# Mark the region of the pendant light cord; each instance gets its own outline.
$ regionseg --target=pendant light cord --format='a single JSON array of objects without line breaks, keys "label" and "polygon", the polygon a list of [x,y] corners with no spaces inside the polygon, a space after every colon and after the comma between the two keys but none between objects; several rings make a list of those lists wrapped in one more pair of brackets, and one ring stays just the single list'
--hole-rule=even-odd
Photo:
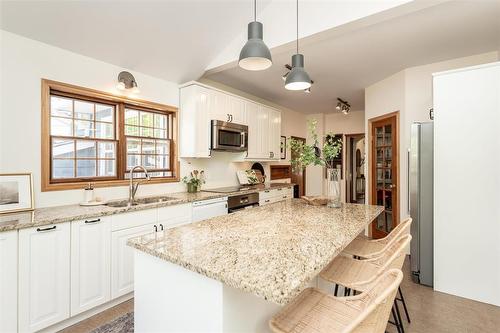
[{"label": "pendant light cord", "polygon": [[256,20],[256,0],[254,0],[254,23]]},{"label": "pendant light cord", "polygon": [[296,52],[298,55],[299,51],[299,35],[298,18],[299,14],[298,7],[298,0],[296,2],[296,31],[297,35],[296,44]]}]

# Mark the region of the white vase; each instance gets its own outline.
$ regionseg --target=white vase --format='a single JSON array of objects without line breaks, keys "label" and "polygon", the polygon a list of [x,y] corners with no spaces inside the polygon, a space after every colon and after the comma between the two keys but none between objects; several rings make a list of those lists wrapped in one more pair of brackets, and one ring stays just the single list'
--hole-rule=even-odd
[{"label": "white vase", "polygon": [[327,207],[334,208],[341,208],[340,181],[340,168],[327,168],[327,183],[326,194],[328,202],[327,203]]}]

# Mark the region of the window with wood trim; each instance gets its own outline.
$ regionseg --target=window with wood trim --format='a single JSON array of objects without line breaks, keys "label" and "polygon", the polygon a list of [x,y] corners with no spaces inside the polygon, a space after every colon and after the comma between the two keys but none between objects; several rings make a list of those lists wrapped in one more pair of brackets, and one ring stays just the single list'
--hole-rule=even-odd
[{"label": "window with wood trim", "polygon": [[[82,188],[91,182],[98,186],[116,186],[126,184],[131,168],[136,165],[143,165],[148,171],[153,183],[178,181],[178,163],[176,159],[177,117],[177,109],[169,106],[143,101],[134,100],[102,92],[42,79],[42,191],[75,188]],[[137,172],[133,177],[144,177],[143,172]]]}]

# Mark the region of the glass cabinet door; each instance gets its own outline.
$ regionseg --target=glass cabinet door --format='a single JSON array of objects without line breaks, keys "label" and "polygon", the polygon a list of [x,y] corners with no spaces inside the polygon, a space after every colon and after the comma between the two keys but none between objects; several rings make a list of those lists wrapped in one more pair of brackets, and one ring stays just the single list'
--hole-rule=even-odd
[{"label": "glass cabinet door", "polygon": [[396,116],[372,123],[372,133],[373,137],[372,142],[372,174],[374,179],[372,179],[372,204],[384,206],[385,210],[372,225],[372,236],[375,238],[381,238],[386,236],[398,223],[398,218],[397,210],[394,206],[397,201],[397,167],[396,169],[394,154],[397,154],[397,147],[393,144],[396,142],[395,131]]}]

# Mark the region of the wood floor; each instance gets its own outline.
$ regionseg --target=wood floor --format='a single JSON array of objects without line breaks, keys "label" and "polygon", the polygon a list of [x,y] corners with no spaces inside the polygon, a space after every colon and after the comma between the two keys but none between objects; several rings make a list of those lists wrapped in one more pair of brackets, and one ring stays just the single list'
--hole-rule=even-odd
[{"label": "wood floor", "polygon": [[[415,284],[409,279],[409,260],[407,260],[404,267],[405,277],[401,286],[410,312],[411,324],[405,323],[405,332],[410,333],[468,333],[491,332],[500,332],[500,307],[486,304],[434,291],[430,288]],[[122,315],[133,310],[133,299],[132,299],[92,317],[66,329],[63,333],[78,333],[89,332],[98,327],[105,324]],[[388,324],[387,331],[392,333],[397,331],[394,326]]]}]

